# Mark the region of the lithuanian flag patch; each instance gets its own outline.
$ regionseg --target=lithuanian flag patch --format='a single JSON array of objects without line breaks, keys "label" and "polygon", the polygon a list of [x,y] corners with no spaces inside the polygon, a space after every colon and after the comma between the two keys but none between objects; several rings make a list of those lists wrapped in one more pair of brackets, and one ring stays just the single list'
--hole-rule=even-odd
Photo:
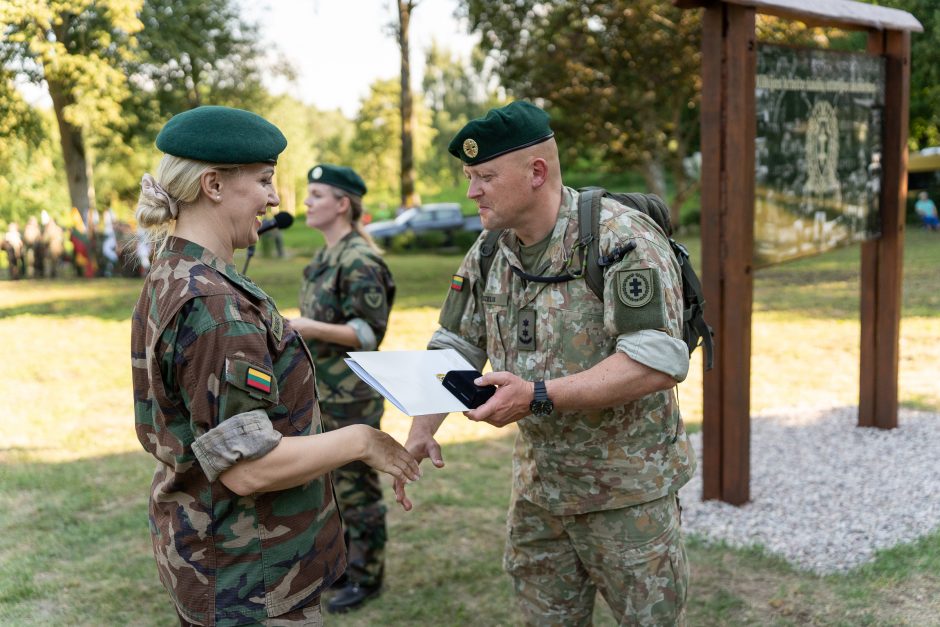
[{"label": "lithuanian flag patch", "polygon": [[266,393],[270,393],[272,379],[271,375],[254,368],[248,368],[245,382],[247,386],[260,390]]},{"label": "lithuanian flag patch", "polygon": [[452,275],[451,289],[455,291],[462,291],[465,282],[465,278],[459,275]]}]

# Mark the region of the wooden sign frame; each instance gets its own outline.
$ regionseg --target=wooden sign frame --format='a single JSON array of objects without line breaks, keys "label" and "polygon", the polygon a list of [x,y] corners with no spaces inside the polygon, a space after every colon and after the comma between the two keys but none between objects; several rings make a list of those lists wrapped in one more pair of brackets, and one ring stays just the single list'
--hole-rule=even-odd
[{"label": "wooden sign frame", "polygon": [[675,0],[680,8],[703,8],[701,134],[701,211],[702,281],[708,321],[715,330],[716,366],[703,374],[703,497],[740,505],[750,500],[750,371],[753,282],[755,151],[756,13],[763,13],[803,21],[809,25],[868,31],[868,53],[886,58],[881,200],[882,236],[861,245],[861,331],[859,425],[887,429],[897,427],[899,334],[907,154],[910,65],[910,31],[922,32],[921,24],[908,12],[846,0],[815,0],[812,4],[791,0]]}]

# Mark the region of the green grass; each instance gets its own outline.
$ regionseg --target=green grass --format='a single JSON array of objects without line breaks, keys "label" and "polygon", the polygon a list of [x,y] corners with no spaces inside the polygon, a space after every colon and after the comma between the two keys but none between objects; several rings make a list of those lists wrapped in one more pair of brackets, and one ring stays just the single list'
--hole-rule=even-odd
[{"label": "green grass", "polygon": [[[156,576],[147,526],[147,498],[154,462],[139,447],[133,429],[128,351],[131,313],[142,283],[137,279],[84,280],[0,282],[0,341],[5,357],[0,389],[4,412],[0,422],[0,625],[173,625],[175,616]],[[431,470],[409,490],[417,509],[407,514],[391,507],[386,594],[358,613],[327,619],[335,625],[519,625],[507,577],[501,571],[513,430],[501,431],[453,415],[441,430],[447,468]],[[689,611],[690,625],[935,625],[940,615],[940,530],[916,543],[882,552],[875,561],[846,575],[821,577],[801,572],[759,549],[735,550],[689,538],[693,578]],[[851,248],[758,271],[755,278],[751,408],[761,411],[795,402],[853,406],[858,398],[858,248]],[[937,366],[940,362],[940,236],[911,229],[906,240],[899,392],[902,405],[940,412]],[[408,254],[387,256],[400,290],[385,348],[421,348],[434,327],[438,308],[461,255]],[[287,259],[254,258],[248,272],[278,303],[287,316],[295,315],[300,274],[318,240],[303,227],[285,233],[291,254]],[[682,408],[691,429],[698,429],[701,416],[701,355],[697,351],[689,380],[679,387]],[[382,422],[393,437],[404,439],[410,420],[390,408]],[[602,602],[596,612],[596,624],[614,624]],[[697,260],[698,241],[685,240]]]}]

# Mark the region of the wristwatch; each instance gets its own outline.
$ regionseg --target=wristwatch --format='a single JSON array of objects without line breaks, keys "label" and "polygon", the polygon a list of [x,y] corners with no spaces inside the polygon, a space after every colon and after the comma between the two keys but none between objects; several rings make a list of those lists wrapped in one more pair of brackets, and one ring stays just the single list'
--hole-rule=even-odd
[{"label": "wristwatch", "polygon": [[536,381],[534,384],[534,397],[529,406],[530,412],[536,416],[543,417],[550,415],[554,409],[553,401],[548,397],[544,381]]}]

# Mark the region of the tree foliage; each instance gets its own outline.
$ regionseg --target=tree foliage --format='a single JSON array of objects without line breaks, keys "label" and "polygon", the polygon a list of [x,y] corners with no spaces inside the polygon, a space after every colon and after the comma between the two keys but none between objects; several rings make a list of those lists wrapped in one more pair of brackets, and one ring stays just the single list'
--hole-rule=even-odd
[{"label": "tree foliage", "polygon": [[669,171],[677,187],[671,201],[675,212],[691,188],[681,162],[698,138],[697,112],[700,76],[700,13],[680,10],[667,0],[560,0],[553,2],[520,0],[510,3],[462,0],[472,28],[483,36],[481,44],[492,60],[504,86],[517,97],[532,99],[547,106],[566,162],[600,160],[610,171],[641,170],[651,191],[666,196],[664,171]]},{"label": "tree foliage", "polygon": [[911,74],[909,136],[909,146],[913,151],[932,146],[940,146],[940,83],[940,5],[934,0],[882,0],[874,3],[888,6],[910,12],[920,21],[924,28],[924,33],[911,33]]},{"label": "tree foliage", "polygon": [[261,77],[266,73],[291,75],[289,66],[268,57],[262,47],[257,25],[246,21],[241,15],[235,0],[146,0],[139,15],[144,27],[137,37],[136,56],[126,65],[134,91],[134,97],[126,101],[125,112],[139,123],[138,132],[154,132],[172,115],[205,104],[232,106],[253,109],[267,104]]},{"label": "tree foliage", "polygon": [[[349,164],[361,174],[369,188],[370,203],[378,202],[387,207],[398,207],[400,200],[400,176],[401,124],[399,104],[400,81],[392,79],[379,79],[372,83],[369,94],[361,101],[360,109],[354,121],[354,135],[350,144]],[[429,144],[435,132],[430,125],[430,114],[419,99],[414,104],[414,144],[415,154],[427,157]],[[423,181],[416,181],[416,191],[419,195],[425,192],[426,187]],[[423,161],[419,159],[417,165],[422,168]]]},{"label": "tree foliage", "polygon": [[484,115],[488,109],[501,104],[492,79],[484,70],[484,59],[478,48],[469,63],[463,60],[433,40],[426,53],[425,70],[422,82],[425,104],[431,112],[431,126],[437,131],[429,147],[430,152],[421,173],[422,179],[436,181],[449,186],[457,185],[463,178],[459,162],[449,154],[448,145],[455,134],[470,120]]},{"label": "tree foliage", "polygon": [[20,0],[5,3],[0,18],[3,37],[0,41],[0,53],[5,71],[17,73],[37,84],[45,83],[52,98],[58,124],[60,140],[71,201],[85,215],[94,201],[91,162],[87,153],[89,137],[104,139],[124,124],[120,104],[129,93],[122,66],[132,55],[133,35],[142,27],[137,16],[141,0]]}]

